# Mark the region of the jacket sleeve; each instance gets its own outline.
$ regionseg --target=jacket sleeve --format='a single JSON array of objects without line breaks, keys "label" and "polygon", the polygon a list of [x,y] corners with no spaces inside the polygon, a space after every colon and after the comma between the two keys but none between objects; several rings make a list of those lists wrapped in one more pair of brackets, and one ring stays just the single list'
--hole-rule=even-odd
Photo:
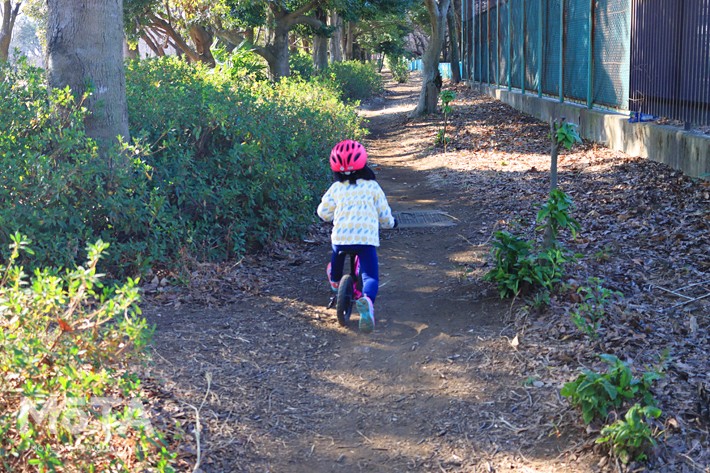
[{"label": "jacket sleeve", "polygon": [[333,222],[336,207],[336,203],[334,199],[332,193],[333,187],[331,186],[328,190],[323,196],[320,204],[317,209],[317,213],[319,217],[323,220],[327,222]]},{"label": "jacket sleeve", "polygon": [[383,228],[389,229],[394,228],[395,224],[395,220],[393,216],[386,197],[382,189],[378,186],[376,194],[375,204],[378,214],[379,225]]}]

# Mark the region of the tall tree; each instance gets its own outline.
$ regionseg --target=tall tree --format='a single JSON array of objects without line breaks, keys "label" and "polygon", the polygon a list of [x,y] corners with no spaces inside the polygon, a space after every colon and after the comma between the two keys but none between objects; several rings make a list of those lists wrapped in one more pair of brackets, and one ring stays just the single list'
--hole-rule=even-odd
[{"label": "tall tree", "polygon": [[271,14],[272,26],[269,39],[265,46],[256,48],[256,52],[263,56],[269,65],[271,75],[274,80],[290,75],[289,64],[288,34],[297,25],[302,24],[311,26],[314,30],[319,30],[325,25],[311,13],[318,7],[326,2],[322,0],[310,0],[290,7],[284,2],[277,2],[269,1],[268,6]]},{"label": "tall tree", "polygon": [[322,71],[326,69],[328,65],[328,47],[330,31],[324,26],[327,24],[328,16],[327,12],[324,8],[320,7],[315,11],[315,16],[321,23],[323,25],[320,30],[315,32],[313,39],[313,57],[315,66],[317,70]]},{"label": "tall tree", "polygon": [[2,23],[0,27],[0,61],[7,61],[9,56],[9,49],[12,38],[12,33],[20,8],[22,1],[18,1],[13,5],[12,0],[2,0],[0,7],[0,14],[2,17]]},{"label": "tall tree", "polygon": [[86,120],[86,133],[96,140],[103,156],[116,143],[118,135],[127,141],[129,137],[125,77],[123,58],[123,0],[47,0],[48,15],[47,32],[47,64],[49,85],[54,88],[70,87],[76,98],[80,98],[89,91],[85,104],[91,112]]},{"label": "tall tree", "polygon": [[343,60],[343,22],[337,12],[333,11],[331,14],[331,27],[334,29],[330,39],[330,62],[339,62]]},{"label": "tall tree", "polygon": [[422,88],[420,94],[418,105],[411,115],[416,116],[432,113],[436,111],[441,84],[440,81],[441,78],[438,70],[441,52],[444,43],[446,28],[446,17],[450,6],[451,0],[425,0],[425,5],[427,9],[431,25],[431,37],[422,59]]}]

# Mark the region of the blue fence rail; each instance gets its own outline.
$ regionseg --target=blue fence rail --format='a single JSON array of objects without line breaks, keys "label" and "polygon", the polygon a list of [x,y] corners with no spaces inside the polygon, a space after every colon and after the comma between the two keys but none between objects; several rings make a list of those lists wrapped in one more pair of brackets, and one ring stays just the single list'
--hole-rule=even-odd
[{"label": "blue fence rail", "polygon": [[[439,63],[439,71],[443,79],[451,79],[452,74],[451,63]],[[409,67],[410,71],[422,70],[423,64],[421,59],[411,60]],[[459,62],[459,68],[460,74],[463,74],[463,65]]]}]

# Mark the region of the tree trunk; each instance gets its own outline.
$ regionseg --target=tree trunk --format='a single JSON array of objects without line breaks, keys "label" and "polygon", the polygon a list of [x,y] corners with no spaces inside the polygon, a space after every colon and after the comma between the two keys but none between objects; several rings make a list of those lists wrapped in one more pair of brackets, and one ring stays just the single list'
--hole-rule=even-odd
[{"label": "tree trunk", "polygon": [[353,37],[353,26],[352,22],[348,22],[346,32],[345,60],[353,60],[353,42],[354,44]]},{"label": "tree trunk", "polygon": [[459,63],[460,61],[458,43],[458,32],[453,3],[448,10],[447,19],[450,42],[450,61],[452,74],[451,79],[452,83],[457,84],[461,82],[461,76]]},{"label": "tree trunk", "polygon": [[18,2],[13,6],[11,0],[2,0],[2,23],[0,27],[0,61],[7,61],[9,57],[9,49],[12,38],[12,34],[17,16],[18,16],[20,7],[22,2]]},{"label": "tree trunk", "polygon": [[123,25],[123,0],[48,0],[47,49],[47,66],[49,87],[62,88],[69,86],[77,100],[81,100],[89,84],[91,93],[84,103],[91,113],[87,117],[85,123],[87,135],[95,139],[102,155],[106,156],[109,149],[116,144],[118,135],[126,142],[130,139],[128,125],[125,76],[122,47],[124,34]]},{"label": "tree trunk", "polygon": [[444,43],[445,31],[445,20],[450,4],[450,0],[425,0],[426,5],[428,10],[432,28],[430,41],[424,54],[422,60],[423,64],[422,77],[422,87],[417,107],[411,114],[412,117],[436,112],[441,84],[441,77],[438,70],[441,51]]},{"label": "tree trunk", "polygon": [[324,71],[328,65],[328,38],[323,36],[315,36],[314,38],[313,57],[315,68],[320,71]]},{"label": "tree trunk", "polygon": [[307,15],[322,3],[322,0],[311,0],[294,11],[290,11],[280,2],[267,2],[271,13],[271,19],[274,29],[265,46],[256,47],[254,51],[262,56],[268,63],[272,80],[276,81],[283,77],[289,76],[289,31],[298,24],[306,24],[317,30],[323,27],[323,23],[314,16]]},{"label": "tree trunk", "polygon": [[277,25],[273,35],[273,39],[271,43],[264,48],[266,52],[264,56],[269,66],[271,79],[277,81],[284,77],[290,76],[289,59],[289,30],[282,25]]},{"label": "tree trunk", "polygon": [[215,67],[216,63],[211,51],[211,47],[213,40],[213,34],[201,26],[197,25],[192,25],[189,30],[189,33],[194,45],[200,62],[207,64],[211,67]]},{"label": "tree trunk", "polygon": [[[314,64],[317,70],[324,71],[328,65],[328,45],[329,41],[327,37],[316,33],[313,40],[313,54]],[[321,8],[318,8],[315,12],[315,17],[325,25],[328,18],[327,12]]]},{"label": "tree trunk", "polygon": [[342,61],[343,57],[342,44],[342,21],[336,12],[333,12],[331,16],[331,26],[335,28],[332,36],[330,40],[330,62],[338,62]]},{"label": "tree trunk", "polygon": [[165,56],[165,51],[161,44],[154,39],[151,35],[147,27],[142,34],[141,38],[148,46],[155,55],[159,57]]},{"label": "tree trunk", "polygon": [[[200,31],[202,27],[191,28],[190,31],[191,38],[195,41],[198,48],[202,48],[201,52],[192,49],[181,35],[175,29],[171,23],[151,12],[147,17],[150,22],[150,28],[161,33],[171,40],[172,44],[178,55],[185,54],[190,62],[204,62],[214,68],[215,62],[209,49],[212,39],[212,34],[205,31]],[[156,42],[156,46],[161,46],[164,50],[167,45],[167,38],[165,44],[161,45]],[[200,41],[199,45],[196,41]]]}]

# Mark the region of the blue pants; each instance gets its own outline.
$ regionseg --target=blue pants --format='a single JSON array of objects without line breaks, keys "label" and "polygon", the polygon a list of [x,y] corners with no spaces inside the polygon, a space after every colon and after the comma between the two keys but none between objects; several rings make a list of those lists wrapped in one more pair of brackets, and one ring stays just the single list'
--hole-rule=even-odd
[{"label": "blue pants", "polygon": [[379,275],[377,251],[375,246],[369,245],[332,245],[333,251],[331,258],[331,277],[334,282],[339,282],[343,274],[345,259],[348,254],[357,254],[359,258],[360,269],[360,273],[363,283],[363,292],[374,303],[379,287]]}]

